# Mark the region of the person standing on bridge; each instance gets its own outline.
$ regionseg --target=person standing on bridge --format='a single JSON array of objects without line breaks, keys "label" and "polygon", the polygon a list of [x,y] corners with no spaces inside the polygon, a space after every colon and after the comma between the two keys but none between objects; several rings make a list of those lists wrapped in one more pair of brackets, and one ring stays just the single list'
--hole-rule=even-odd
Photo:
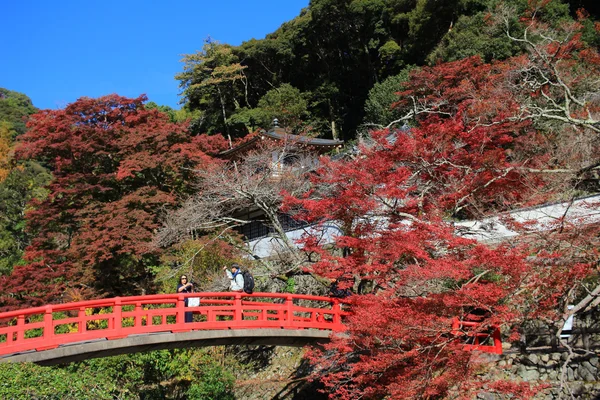
[{"label": "person standing on bridge", "polygon": [[242,292],[244,287],[244,278],[239,265],[235,263],[232,263],[230,271],[225,265],[223,268],[225,271],[227,276],[230,281],[230,290],[236,292]]},{"label": "person standing on bridge", "polygon": [[[182,275],[180,278],[180,281],[177,287],[177,293],[193,293],[194,291],[193,285],[190,281],[189,283],[186,275]],[[193,322],[193,312],[185,312],[185,323],[189,323]],[[185,303],[185,307],[188,307],[188,298],[186,297],[184,301]]]}]

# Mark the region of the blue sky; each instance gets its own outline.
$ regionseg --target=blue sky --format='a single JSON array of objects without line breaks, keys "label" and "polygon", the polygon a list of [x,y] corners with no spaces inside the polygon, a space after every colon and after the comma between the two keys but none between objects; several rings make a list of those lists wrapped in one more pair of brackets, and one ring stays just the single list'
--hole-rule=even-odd
[{"label": "blue sky", "polygon": [[129,97],[136,97],[143,93],[158,104],[179,108],[179,87],[174,75],[182,70],[181,55],[201,50],[204,41],[208,36],[220,42],[236,45],[253,38],[260,39],[300,13],[301,9],[308,6],[309,0],[174,0],[170,1],[136,0],[68,0],[5,0],[0,8],[2,15],[0,39],[0,87],[24,93],[29,96],[37,108],[61,108],[83,96],[94,97],[114,93]]}]

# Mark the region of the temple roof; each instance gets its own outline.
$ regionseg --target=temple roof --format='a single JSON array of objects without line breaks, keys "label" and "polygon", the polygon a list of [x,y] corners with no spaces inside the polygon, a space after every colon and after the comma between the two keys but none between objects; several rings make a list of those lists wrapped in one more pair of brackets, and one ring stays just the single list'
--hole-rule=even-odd
[{"label": "temple roof", "polygon": [[319,153],[323,153],[331,150],[337,147],[341,147],[345,142],[338,140],[315,138],[291,134],[287,133],[284,129],[278,126],[274,126],[268,131],[263,131],[251,139],[231,149],[226,150],[219,153],[220,157],[229,158],[240,152],[248,150],[254,147],[260,140],[272,140],[283,141],[292,145],[302,147],[310,147]]}]

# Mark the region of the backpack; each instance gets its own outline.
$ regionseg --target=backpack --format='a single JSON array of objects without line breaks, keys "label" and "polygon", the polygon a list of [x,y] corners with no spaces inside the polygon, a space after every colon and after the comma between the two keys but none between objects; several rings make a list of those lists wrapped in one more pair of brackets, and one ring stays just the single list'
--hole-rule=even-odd
[{"label": "backpack", "polygon": [[242,274],[244,281],[243,291],[248,294],[252,294],[255,285],[253,276],[252,275],[249,271],[243,271]]},{"label": "backpack", "polygon": [[352,291],[349,289],[342,289],[338,288],[338,283],[337,281],[333,283],[332,283],[329,289],[329,293],[330,297],[340,298],[344,298],[348,297],[352,295]]}]

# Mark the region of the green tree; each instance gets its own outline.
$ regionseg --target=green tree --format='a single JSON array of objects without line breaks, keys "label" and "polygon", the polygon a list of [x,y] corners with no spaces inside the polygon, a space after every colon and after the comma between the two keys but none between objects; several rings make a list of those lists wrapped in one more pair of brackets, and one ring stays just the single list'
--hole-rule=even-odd
[{"label": "green tree", "polygon": [[9,274],[15,265],[23,263],[22,256],[24,249],[30,243],[30,238],[25,229],[25,213],[29,202],[33,199],[41,200],[46,197],[47,191],[44,187],[50,182],[51,176],[47,170],[35,162],[25,162],[13,168],[4,181],[0,182],[0,274]]},{"label": "green tree", "polygon": [[427,62],[431,65],[441,62],[455,61],[472,56],[477,55],[488,62],[492,60],[502,60],[522,52],[523,48],[513,41],[507,40],[505,32],[498,27],[490,27],[486,22],[486,17],[487,13],[481,12],[472,16],[460,16],[455,24],[453,29],[447,33],[432,52],[427,56]]},{"label": "green tree", "polygon": [[284,84],[269,91],[260,99],[256,108],[251,109],[245,108],[232,116],[230,121],[244,123],[251,132],[258,127],[268,129],[272,123],[273,119],[277,118],[282,126],[289,129],[291,133],[297,133],[301,131],[305,121],[308,116],[308,104],[304,96],[300,91],[289,84]]},{"label": "green tree", "polygon": [[383,81],[375,84],[373,88],[369,91],[369,95],[365,103],[365,124],[367,127],[386,126],[401,116],[401,111],[392,106],[399,101],[399,97],[397,93],[404,90],[404,84],[408,81],[410,72],[416,68],[414,66],[410,66],[402,70],[400,74],[389,77]]},{"label": "green tree", "polygon": [[[521,33],[523,29],[516,15],[521,15],[534,4],[524,0],[480,0],[475,14],[464,14],[458,16],[452,28],[446,33],[426,59],[427,63],[431,65],[442,62],[455,61],[477,55],[487,62],[494,60],[502,60],[523,52],[525,48],[518,43],[507,39],[506,34],[503,28],[490,22],[490,15],[497,12],[499,6],[514,8],[510,22],[511,28],[516,34]],[[551,0],[542,8],[536,10],[536,16],[541,21],[554,25],[558,25],[569,19],[569,6],[560,0]]]},{"label": "green tree", "polygon": [[31,99],[24,94],[3,88],[0,88],[0,121],[5,121],[11,124],[11,126],[16,136],[24,133],[26,129],[25,125],[27,117],[37,111],[37,108],[33,106]]},{"label": "green tree", "polygon": [[209,133],[221,132],[231,135],[228,118],[234,110],[241,108],[240,100],[247,105],[247,80],[244,73],[245,66],[240,64],[230,45],[223,44],[207,39],[202,51],[184,55],[184,71],[176,75],[176,79],[180,81],[180,85],[184,99],[189,105],[191,110],[199,109],[207,115],[206,126]]}]

